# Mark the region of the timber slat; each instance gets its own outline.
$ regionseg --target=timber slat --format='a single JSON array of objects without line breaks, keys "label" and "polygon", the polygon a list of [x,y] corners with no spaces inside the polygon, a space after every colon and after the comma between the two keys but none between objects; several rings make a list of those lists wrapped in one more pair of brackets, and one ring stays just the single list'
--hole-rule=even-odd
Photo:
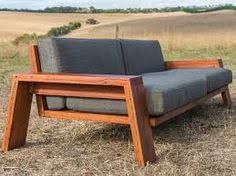
[{"label": "timber slat", "polygon": [[121,100],[125,100],[125,96],[124,91],[121,87],[109,86],[94,86],[80,85],[56,84],[48,83],[50,84],[44,83],[35,83],[33,87],[33,93],[38,95],[57,96],[79,97],[90,98],[99,98],[110,99]]},{"label": "timber slat", "polygon": [[64,119],[67,120],[78,120],[91,121],[104,122],[108,123],[125,124],[130,124],[128,116],[123,115],[105,114],[91,113],[74,111],[66,110],[59,111],[49,110],[45,110],[43,116],[50,118]]}]

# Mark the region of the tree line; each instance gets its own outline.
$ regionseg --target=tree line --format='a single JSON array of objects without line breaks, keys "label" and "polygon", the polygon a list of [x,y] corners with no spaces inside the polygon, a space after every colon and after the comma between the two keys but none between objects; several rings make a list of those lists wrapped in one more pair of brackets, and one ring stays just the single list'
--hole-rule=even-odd
[{"label": "tree line", "polygon": [[102,9],[96,8],[92,6],[88,8],[78,7],[65,6],[55,7],[48,7],[42,10],[22,9],[12,9],[4,8],[0,9],[0,11],[10,11],[25,12],[29,12],[48,13],[145,13],[164,12],[173,12],[182,11],[190,13],[198,13],[215,11],[220,10],[236,10],[236,6],[235,6],[231,4],[223,4],[225,5],[209,6],[204,6],[198,7],[200,6],[181,7],[182,6],[176,7],[154,8],[129,8],[121,9],[123,8],[109,9]]}]

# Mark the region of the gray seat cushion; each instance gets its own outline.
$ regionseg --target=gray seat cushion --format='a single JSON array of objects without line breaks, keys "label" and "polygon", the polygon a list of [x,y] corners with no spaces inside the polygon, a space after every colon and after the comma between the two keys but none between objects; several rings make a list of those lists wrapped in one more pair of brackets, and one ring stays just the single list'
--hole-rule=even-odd
[{"label": "gray seat cushion", "polygon": [[129,75],[137,75],[145,73],[156,72],[164,71],[165,67],[164,66],[164,61],[160,45],[158,41],[154,41],[136,40],[121,40],[121,43],[123,54],[124,59],[126,67],[126,73]]},{"label": "gray seat cushion", "polygon": [[227,85],[232,82],[232,71],[222,68],[201,68],[199,69],[175,69],[174,71],[184,75],[196,75],[196,76],[204,78],[207,82],[207,91],[210,92],[220,88]]},{"label": "gray seat cushion", "polygon": [[[42,72],[59,73],[83,73],[106,74],[125,74],[125,68],[122,56],[120,42],[117,40],[103,39],[105,40],[89,39],[81,39],[59,38],[47,38],[49,39],[44,39],[39,42],[39,50]],[[67,106],[65,106],[65,98],[57,97],[47,97],[47,102],[49,109],[63,109]]]},{"label": "gray seat cushion", "polygon": [[[206,82],[203,78],[193,75],[184,75],[180,72],[173,70],[168,71],[143,74],[143,80],[146,93],[147,103],[150,116],[151,115],[159,115],[174,109],[190,102],[203,96],[207,94],[206,86]],[[127,114],[125,102],[121,101],[117,101],[96,99],[74,98],[67,98],[67,108],[73,110],[89,112],[112,113]]]}]

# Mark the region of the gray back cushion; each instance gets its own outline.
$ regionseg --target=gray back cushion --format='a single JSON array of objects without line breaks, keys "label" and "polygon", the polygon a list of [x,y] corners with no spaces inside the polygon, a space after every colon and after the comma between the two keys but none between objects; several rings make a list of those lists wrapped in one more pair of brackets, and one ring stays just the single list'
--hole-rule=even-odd
[{"label": "gray back cushion", "polygon": [[102,40],[94,39],[81,39],[59,38],[51,38],[39,41],[39,47],[41,66],[43,72],[58,72],[81,73],[85,73],[108,74],[125,74],[125,69],[121,51],[121,47],[119,41],[115,40],[106,39]]},{"label": "gray back cushion", "polygon": [[[108,74],[125,74],[125,68],[122,56],[120,42],[117,40],[111,40],[81,39],[59,38],[47,38],[49,39],[44,39],[39,42],[39,52],[42,72],[55,73],[67,72],[68,73],[85,73]],[[66,109],[66,99],[63,97],[46,97],[48,109]]]},{"label": "gray back cushion", "polygon": [[[98,39],[83,39],[61,38],[47,38],[49,39],[44,39],[39,42],[39,52],[42,72],[57,73],[84,73],[107,74],[140,74],[150,72],[158,72],[164,70],[164,62],[160,46],[158,41],[127,40]],[[49,109],[66,109],[66,99],[63,97],[47,97],[47,104]]]},{"label": "gray back cushion", "polygon": [[150,41],[140,40],[121,40],[121,44],[123,52],[124,61],[126,66],[127,74],[135,75],[144,74],[142,73],[157,72],[164,71],[165,69],[164,65],[164,61],[160,45],[158,41],[154,41],[148,40]]}]

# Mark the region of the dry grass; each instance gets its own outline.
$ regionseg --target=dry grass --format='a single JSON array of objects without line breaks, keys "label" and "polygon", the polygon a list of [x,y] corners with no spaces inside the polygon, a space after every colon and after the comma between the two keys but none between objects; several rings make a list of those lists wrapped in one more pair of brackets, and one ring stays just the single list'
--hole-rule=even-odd
[{"label": "dry grass", "polygon": [[[221,11],[223,12],[218,12],[202,14],[187,14],[167,16],[153,16],[149,18],[137,19],[124,22],[118,23],[120,30],[119,38],[151,39],[158,39],[167,49],[172,50],[186,49],[207,48],[221,48],[223,49],[236,44],[236,11]],[[115,34],[115,24],[108,24],[95,27],[85,31],[78,30],[68,35],[74,37],[105,38],[114,38]]]},{"label": "dry grass", "polygon": [[[82,28],[90,28],[91,26],[86,24],[86,20],[89,18],[93,18],[99,21],[100,25],[97,26],[108,24],[112,22],[113,23],[130,20],[146,18],[150,18],[150,14],[64,14],[30,13],[7,12],[0,12],[0,41],[10,41],[21,35],[25,33],[30,33],[45,34],[50,28],[63,25],[69,22],[74,21],[78,21],[82,23]],[[168,13],[164,14],[152,14],[151,16],[159,17],[166,16],[178,15],[182,15],[184,13]]]},{"label": "dry grass", "polygon": [[122,15],[117,14],[113,15],[108,15],[104,14],[98,15],[94,14],[94,15],[72,14],[50,14],[42,13],[44,14],[38,13],[28,13],[8,12],[0,12],[0,22],[1,26],[0,33],[0,41],[7,41],[15,39],[16,37],[21,35],[24,33],[30,33],[45,34],[50,28],[63,25],[68,23],[69,22],[74,21],[78,21],[83,23],[84,26],[86,19],[88,18],[95,18],[103,23],[109,21],[114,20],[114,21],[122,19]]},{"label": "dry grass", "polygon": [[[233,108],[228,110],[222,106],[220,97],[215,98],[195,108],[172,121],[153,129],[155,146],[159,158],[158,162],[141,169],[136,167],[130,133],[127,127],[88,122],[62,121],[43,118],[39,118],[36,112],[36,105],[34,100],[26,146],[20,148],[7,153],[0,152],[0,175],[189,175],[214,175],[218,176],[229,175],[236,175],[236,82],[230,86],[233,100]],[[150,38],[154,36],[161,39],[167,59],[173,58],[206,57],[223,57],[227,66],[236,72],[236,50],[234,45],[236,24],[234,18],[235,12],[224,12],[200,15],[170,14],[157,17],[140,14],[134,15],[138,19],[120,23],[122,35],[126,38]],[[3,131],[7,98],[10,82],[10,76],[16,72],[25,72],[29,70],[25,46],[17,47],[7,43],[0,43],[0,139]],[[95,27],[87,27],[72,34],[73,36],[104,37],[108,38],[113,36],[112,30],[116,20],[131,20],[126,16],[119,14],[107,17],[103,16],[104,23],[112,24],[100,24]],[[49,22],[52,26],[61,23],[61,19],[71,21],[73,14],[65,15],[54,14],[53,23],[48,18],[48,14],[34,14],[34,20],[29,21],[29,26],[38,26]],[[23,27],[22,31],[26,30],[26,23],[22,23]],[[28,19],[27,14],[22,14],[22,18]],[[37,32],[31,29],[27,32]],[[228,34],[230,40],[225,40]],[[14,18],[10,14],[8,19]],[[12,37],[17,34],[13,31]],[[188,46],[185,50],[182,46]],[[40,21],[35,22],[35,18]],[[224,30],[227,35],[223,35]]]}]

